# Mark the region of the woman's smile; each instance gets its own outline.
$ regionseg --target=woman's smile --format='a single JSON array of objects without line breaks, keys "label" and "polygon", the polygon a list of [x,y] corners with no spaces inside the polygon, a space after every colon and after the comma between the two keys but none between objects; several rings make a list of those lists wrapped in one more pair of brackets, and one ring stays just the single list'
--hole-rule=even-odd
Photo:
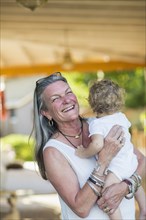
[{"label": "woman's smile", "polygon": [[62,110],[62,112],[67,112],[74,109],[75,105],[71,105],[73,106],[70,106]]}]

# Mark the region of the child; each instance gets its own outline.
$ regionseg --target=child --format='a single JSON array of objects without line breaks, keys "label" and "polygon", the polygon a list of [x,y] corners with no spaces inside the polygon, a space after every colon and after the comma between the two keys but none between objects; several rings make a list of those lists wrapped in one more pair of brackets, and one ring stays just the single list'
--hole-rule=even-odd
[{"label": "child", "polygon": [[[76,155],[83,158],[86,157],[90,157],[94,155],[98,156],[98,152],[103,148],[104,138],[107,134],[113,125],[118,124],[122,126],[123,128],[126,140],[124,146],[117,155],[111,162],[108,168],[108,176],[107,174],[104,188],[114,183],[119,182],[126,178],[129,178],[135,171],[137,167],[138,162],[136,156],[133,151],[133,146],[130,140],[131,138],[129,131],[130,123],[124,114],[120,112],[120,111],[124,104],[124,90],[115,83],[107,79],[105,79],[100,81],[96,81],[91,87],[89,91],[89,103],[92,109],[96,114],[96,119],[91,121],[89,124],[89,129],[91,140],[91,142],[87,148],[80,146],[76,149]],[[146,215],[145,204],[145,197],[143,188],[140,186],[136,194],[136,198],[138,202],[140,209],[140,219],[145,219]],[[110,214],[110,219],[112,220],[123,219],[119,207],[111,216]]]}]

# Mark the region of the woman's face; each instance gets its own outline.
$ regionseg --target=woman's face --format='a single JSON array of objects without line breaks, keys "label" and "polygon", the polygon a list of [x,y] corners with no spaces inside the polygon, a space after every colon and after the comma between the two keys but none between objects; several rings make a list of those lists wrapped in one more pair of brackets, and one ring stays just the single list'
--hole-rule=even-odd
[{"label": "woman's face", "polygon": [[45,102],[48,109],[48,110],[42,113],[50,120],[53,118],[57,123],[61,122],[65,122],[73,120],[79,117],[79,107],[78,102],[76,97],[73,93],[71,89],[68,84],[63,81],[57,81],[47,86],[43,93],[43,98]]}]

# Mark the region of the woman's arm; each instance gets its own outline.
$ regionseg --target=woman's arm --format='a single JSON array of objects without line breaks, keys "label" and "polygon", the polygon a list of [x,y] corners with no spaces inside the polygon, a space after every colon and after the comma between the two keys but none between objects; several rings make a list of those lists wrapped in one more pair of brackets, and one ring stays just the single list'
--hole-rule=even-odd
[{"label": "woman's arm", "polygon": [[[90,187],[88,183],[85,183],[85,184],[82,189],[80,189],[78,180],[76,175],[71,167],[68,162],[62,154],[56,149],[49,147],[44,150],[44,162],[48,179],[52,184],[55,188],[58,193],[61,197],[72,210],[79,216],[83,218],[89,215],[89,213],[92,207],[95,203],[97,199],[97,196],[95,195],[93,191]],[[119,126],[115,126],[111,131],[108,136],[105,143],[104,147],[101,151],[100,156],[100,161],[101,165],[100,167],[99,174],[102,175],[109,163],[112,159],[118,152],[122,146],[122,145],[119,140],[117,142],[117,138],[122,135],[122,130]],[[103,154],[102,152],[103,149]]]},{"label": "woman's arm", "polygon": [[45,149],[44,152],[44,161],[47,175],[48,179],[52,184],[60,196],[71,209],[79,216],[83,218],[87,216],[88,216],[89,212],[91,208],[95,203],[97,199],[97,198],[87,183],[84,185],[82,189],[80,189],[79,183],[76,175],[66,159],[57,149],[49,147],[50,148]]}]

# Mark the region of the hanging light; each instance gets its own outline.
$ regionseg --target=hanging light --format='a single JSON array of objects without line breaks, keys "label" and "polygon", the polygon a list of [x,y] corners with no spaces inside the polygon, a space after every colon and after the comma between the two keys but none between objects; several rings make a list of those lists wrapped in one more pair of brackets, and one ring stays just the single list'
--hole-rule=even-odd
[{"label": "hanging light", "polygon": [[69,50],[65,50],[67,51],[65,52],[62,65],[63,69],[68,70],[72,69],[74,66],[73,60],[72,59],[71,54]]},{"label": "hanging light", "polygon": [[64,37],[65,43],[64,44],[66,45],[66,49],[64,54],[63,61],[62,65],[63,69],[68,70],[72,69],[74,67],[74,63],[69,49],[69,44],[68,40],[69,40],[68,34],[68,30],[66,28],[64,31]]},{"label": "hanging light", "polygon": [[28,8],[33,11],[34,10],[38,7],[39,7],[45,3],[49,2],[47,1],[49,0],[16,0],[17,3],[24,7]]}]

